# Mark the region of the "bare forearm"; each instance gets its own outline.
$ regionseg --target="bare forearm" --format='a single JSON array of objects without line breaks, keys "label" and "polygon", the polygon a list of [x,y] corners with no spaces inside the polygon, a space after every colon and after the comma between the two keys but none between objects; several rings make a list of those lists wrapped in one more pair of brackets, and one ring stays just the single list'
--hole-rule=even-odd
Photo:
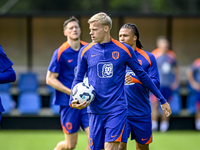
[{"label": "bare forearm", "polygon": [[189,83],[193,85],[194,84],[198,84],[198,82],[196,82],[193,76],[193,72],[191,70],[187,70],[187,73],[186,71]]},{"label": "bare forearm", "polygon": [[175,71],[176,75],[176,79],[175,79],[178,85],[179,83],[180,85],[181,78],[180,71],[178,67],[177,67]]},{"label": "bare forearm", "polygon": [[55,78],[50,78],[52,79],[47,80],[47,84],[59,91],[60,91],[69,95],[71,94],[71,89],[70,89],[62,84],[59,80]]}]

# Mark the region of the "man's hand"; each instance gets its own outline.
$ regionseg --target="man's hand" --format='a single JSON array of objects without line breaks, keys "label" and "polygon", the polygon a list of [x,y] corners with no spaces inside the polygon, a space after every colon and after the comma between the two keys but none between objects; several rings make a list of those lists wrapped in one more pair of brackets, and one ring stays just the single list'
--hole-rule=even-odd
[{"label": "man's hand", "polygon": [[71,104],[71,107],[74,108],[78,109],[82,109],[88,106],[90,103],[86,101],[80,104],[79,105],[77,100],[73,100]]},{"label": "man's hand", "polygon": [[162,103],[161,108],[162,108],[164,112],[166,117],[169,117],[171,114],[172,113],[171,108],[168,102],[167,102],[163,104]]},{"label": "man's hand", "polygon": [[132,83],[132,76],[130,75],[126,75],[125,78],[125,84],[129,84]]}]

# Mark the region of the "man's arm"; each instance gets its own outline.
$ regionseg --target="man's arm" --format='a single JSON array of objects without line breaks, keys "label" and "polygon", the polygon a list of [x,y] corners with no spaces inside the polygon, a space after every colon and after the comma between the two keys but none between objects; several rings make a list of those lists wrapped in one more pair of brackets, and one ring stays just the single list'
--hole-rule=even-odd
[{"label": "man's arm", "polygon": [[58,73],[50,72],[52,71],[47,71],[46,80],[46,84],[49,85],[57,90],[67,94],[70,95],[71,93],[71,89],[70,89],[62,84],[57,78],[58,78],[59,74]]},{"label": "man's arm", "polygon": [[173,90],[177,90],[178,86],[179,88],[180,82],[180,71],[178,66],[174,66],[175,75],[175,79],[173,83],[171,85],[171,89]]},{"label": "man's arm", "polygon": [[186,73],[187,75],[188,80],[191,86],[194,90],[199,91],[200,89],[200,84],[199,83],[195,81],[193,74],[193,72],[191,68],[189,68]]},{"label": "man's arm", "polygon": [[[152,81],[157,87],[159,90],[160,86],[160,82],[158,69],[156,60],[154,56],[152,55],[151,57],[150,55],[151,65],[148,69],[148,74]],[[140,79],[136,76],[126,75],[125,79],[125,83],[129,84],[130,83],[138,83],[143,84],[138,80]]]},{"label": "man's arm", "polygon": [[137,74],[135,70],[134,71],[139,78],[139,79],[144,86],[145,86],[157,97],[161,104],[161,108],[162,108],[164,112],[166,117],[169,117],[170,116],[172,112],[169,104],[166,100],[162,95],[156,86],[152,81],[148,75],[144,73],[144,71],[141,72],[141,70],[138,70]]},{"label": "man's arm", "polygon": [[[159,90],[160,87],[159,74],[156,61],[155,57],[151,57],[151,65],[148,70],[148,74],[153,83],[154,83]],[[166,117],[169,117],[171,114],[171,109],[169,104],[168,103],[168,102],[163,103],[165,104],[161,104],[161,108],[162,108],[164,112]],[[138,83],[142,84],[137,77],[138,76],[131,77],[133,76],[127,75],[125,78],[125,82],[131,82]]]},{"label": "man's arm", "polygon": [[[79,53],[78,58],[77,71],[74,79],[72,85],[71,89],[73,89],[74,86],[80,82],[82,82],[85,74],[87,71],[87,61],[85,57],[83,56],[82,55],[82,49]],[[69,104],[72,108],[81,109],[82,109],[88,106],[89,104],[89,102],[85,102],[80,104],[79,105],[77,100],[73,100],[72,93],[70,96]]]},{"label": "man's arm", "polygon": [[132,51],[130,50],[132,58],[127,59],[127,63],[128,65],[134,72],[139,79],[140,82],[145,86],[158,98],[161,103],[162,104],[163,104],[167,101],[166,100],[155,85],[152,81],[149,76],[143,69],[140,65],[133,51],[132,49]]},{"label": "man's arm", "polygon": [[[155,85],[156,85],[158,89],[160,88],[160,84],[159,73],[157,65],[157,62],[154,56],[152,56],[151,59],[151,67],[149,69],[149,73],[150,77]],[[163,104],[162,103],[161,107],[164,112],[166,117],[169,117],[171,114],[171,110],[170,106],[168,102],[167,102]]]},{"label": "man's arm", "polygon": [[5,83],[14,82],[16,80],[16,76],[15,72],[12,67],[9,67],[9,68],[0,73],[0,82],[1,84]]}]

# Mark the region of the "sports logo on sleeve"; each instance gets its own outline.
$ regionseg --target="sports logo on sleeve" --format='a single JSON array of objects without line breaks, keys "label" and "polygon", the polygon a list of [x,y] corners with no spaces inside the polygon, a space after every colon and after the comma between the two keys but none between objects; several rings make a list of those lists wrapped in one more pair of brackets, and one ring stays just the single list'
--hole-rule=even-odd
[{"label": "sports logo on sleeve", "polygon": [[97,64],[98,77],[99,76],[101,78],[111,78],[113,75],[113,64],[110,62],[101,62]]}]

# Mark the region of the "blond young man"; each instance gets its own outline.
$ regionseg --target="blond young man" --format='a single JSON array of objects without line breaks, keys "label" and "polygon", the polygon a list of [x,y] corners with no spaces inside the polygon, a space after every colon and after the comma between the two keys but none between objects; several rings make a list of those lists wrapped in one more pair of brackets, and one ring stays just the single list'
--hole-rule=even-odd
[{"label": "blond young man", "polygon": [[[124,88],[125,72],[127,64],[134,71],[144,85],[152,89],[151,91],[157,96],[161,103],[165,103],[166,101],[157,88],[148,76],[144,71],[137,60],[134,53],[132,49],[129,45],[122,43],[110,37],[110,32],[112,25],[112,20],[106,13],[100,12],[91,17],[88,21],[92,43],[90,43],[86,46],[82,48],[79,54],[77,70],[77,75],[73,82],[72,88],[78,83],[83,81],[84,74],[87,72],[88,76],[88,80],[90,84],[94,87],[96,94],[95,100],[90,103],[86,102],[79,104],[71,96],[70,101],[71,107],[79,109],[82,109],[88,106],[89,119],[90,135],[90,146],[91,150],[98,150],[102,149],[109,150],[117,150],[120,142],[127,140],[126,129],[125,125],[126,125],[127,112],[126,109],[126,101],[124,95]],[[170,107],[165,107],[167,115],[170,115],[171,113]]]}]

